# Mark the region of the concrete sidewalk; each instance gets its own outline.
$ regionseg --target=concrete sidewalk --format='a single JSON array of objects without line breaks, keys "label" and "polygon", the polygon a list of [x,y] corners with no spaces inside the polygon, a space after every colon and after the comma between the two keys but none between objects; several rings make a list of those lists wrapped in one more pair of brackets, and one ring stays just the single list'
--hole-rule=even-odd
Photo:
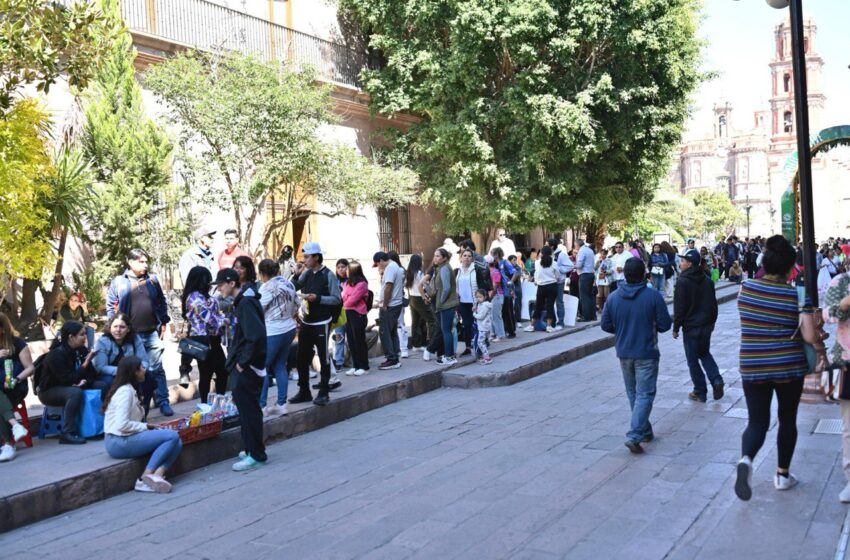
[{"label": "concrete sidewalk", "polygon": [[[470,357],[449,368],[421,360],[421,355],[412,354],[399,370],[379,371],[376,366],[380,359],[373,359],[371,374],[359,378],[342,376],[343,388],[332,393],[330,406],[321,408],[306,404],[290,406],[290,413],[285,417],[265,420],[265,436],[268,441],[275,441],[310,432],[400,400],[422,394],[444,386],[473,388],[509,385],[541,374],[611,346],[614,338],[600,330],[597,323],[583,323],[556,333],[518,333],[518,338],[497,343],[493,350],[494,362],[488,366],[477,365]],[[0,525],[0,531],[22,526],[132,489],[133,482],[143,467],[142,460],[114,460],[107,455],[101,438],[82,446],[59,446],[55,440],[35,440],[33,449],[21,449],[13,462],[2,465],[4,483],[0,489],[0,519],[9,519],[10,523]],[[186,446],[173,470],[175,474],[187,472],[236,455],[242,446],[237,429],[224,432],[219,438]],[[737,296],[738,286],[722,284],[718,286],[718,299],[727,301]],[[174,405],[177,416],[190,414],[197,400]],[[176,382],[177,375],[175,367],[169,369],[172,384]],[[162,420],[152,409],[150,422]],[[289,395],[296,391],[295,382],[290,382]],[[277,390],[273,388],[268,396],[271,403]]]}]

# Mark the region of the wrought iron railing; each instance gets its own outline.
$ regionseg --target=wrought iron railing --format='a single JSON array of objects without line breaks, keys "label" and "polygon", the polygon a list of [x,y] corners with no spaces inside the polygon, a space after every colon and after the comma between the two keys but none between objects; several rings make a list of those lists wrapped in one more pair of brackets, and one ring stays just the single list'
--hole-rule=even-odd
[{"label": "wrought iron railing", "polygon": [[[325,79],[360,88],[359,72],[367,65],[367,55],[352,48],[307,34],[204,0],[120,0],[121,12],[127,26],[131,31],[147,34],[202,50],[224,49],[252,53],[265,60],[285,60],[299,66],[310,65]],[[77,0],[57,0],[62,4]]]}]

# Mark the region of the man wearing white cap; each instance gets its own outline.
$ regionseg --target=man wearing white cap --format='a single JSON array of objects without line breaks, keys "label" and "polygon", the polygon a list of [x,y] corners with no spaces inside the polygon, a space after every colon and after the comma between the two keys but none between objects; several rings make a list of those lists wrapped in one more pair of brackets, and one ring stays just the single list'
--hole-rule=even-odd
[{"label": "man wearing white cap", "polygon": [[182,282],[185,285],[190,270],[198,265],[209,269],[212,277],[215,277],[218,269],[211,249],[216,231],[206,226],[202,226],[195,230],[193,237],[195,244],[184,252],[179,261],[179,271]]},{"label": "man wearing white cap", "polygon": [[[299,391],[289,402],[294,404],[312,401],[315,405],[323,406],[329,403],[330,379],[330,366],[328,348],[330,324],[338,318],[342,308],[340,285],[336,274],[323,265],[322,251],[318,243],[310,241],[302,247],[305,269],[292,281],[302,295],[303,300],[307,302],[307,313],[302,319],[302,324],[298,337],[297,363]],[[309,371],[314,348],[321,365],[321,373],[318,396],[313,400],[309,382]]]}]

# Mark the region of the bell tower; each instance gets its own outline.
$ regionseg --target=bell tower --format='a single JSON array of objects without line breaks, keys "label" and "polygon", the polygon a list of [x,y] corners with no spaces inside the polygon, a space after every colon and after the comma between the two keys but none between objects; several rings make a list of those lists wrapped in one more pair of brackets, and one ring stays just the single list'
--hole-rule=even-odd
[{"label": "bell tower", "polygon": [[[792,47],[790,21],[786,20],[775,27],[775,54],[770,66],[772,79],[770,105],[770,143],[772,152],[790,152],[796,149],[796,128],[792,55]],[[808,16],[804,24],[804,46],[806,62],[810,128],[810,133],[815,134],[821,128],[821,116],[826,99],[821,86],[821,77],[824,61],[817,52],[817,27],[812,18]]]}]

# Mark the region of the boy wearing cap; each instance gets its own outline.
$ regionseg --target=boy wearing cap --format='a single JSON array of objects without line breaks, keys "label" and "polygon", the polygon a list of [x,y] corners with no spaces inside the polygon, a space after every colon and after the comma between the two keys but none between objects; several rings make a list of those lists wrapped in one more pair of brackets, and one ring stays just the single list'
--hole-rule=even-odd
[{"label": "boy wearing cap", "polygon": [[706,402],[707,397],[706,375],[713,388],[713,396],[716,401],[724,396],[724,382],[716,362],[710,352],[711,337],[718,315],[718,307],[713,283],[700,268],[701,256],[696,249],[687,251],[680,259],[680,275],[675,288],[674,297],[673,338],[678,338],[679,330],[683,330],[683,340],[686,358],[694,388],[688,395],[689,399],[700,402]]},{"label": "boy wearing cap", "polygon": [[[315,405],[324,406],[329,402],[330,365],[328,351],[329,331],[330,325],[341,311],[342,300],[339,281],[336,274],[323,265],[323,256],[319,244],[315,242],[307,242],[302,249],[306,269],[293,279],[293,283],[302,295],[302,299],[307,302],[307,313],[302,319],[300,331],[298,337],[297,362],[299,392],[288,402],[294,404],[312,401]],[[321,365],[321,373],[318,396],[313,399],[309,383],[309,369],[313,356],[314,348]]]},{"label": "boy wearing cap", "polygon": [[657,333],[665,332],[671,328],[671,319],[662,295],[657,291],[646,286],[646,266],[641,259],[631,258],[625,262],[623,271],[625,278],[617,290],[609,296],[603,310],[601,325],[603,331],[615,334],[616,355],[619,359],[632,414],[630,428],[626,437],[625,446],[633,453],[643,453],[641,443],[651,441],[654,436],[649,418],[654,400],[660,359]]},{"label": "boy wearing cap", "polygon": [[196,243],[184,252],[179,261],[179,271],[182,282],[185,285],[190,270],[197,266],[208,268],[211,272],[211,276],[215,276],[217,268],[211,248],[213,244],[213,238],[217,231],[207,227],[203,226],[195,230],[193,237]]}]

